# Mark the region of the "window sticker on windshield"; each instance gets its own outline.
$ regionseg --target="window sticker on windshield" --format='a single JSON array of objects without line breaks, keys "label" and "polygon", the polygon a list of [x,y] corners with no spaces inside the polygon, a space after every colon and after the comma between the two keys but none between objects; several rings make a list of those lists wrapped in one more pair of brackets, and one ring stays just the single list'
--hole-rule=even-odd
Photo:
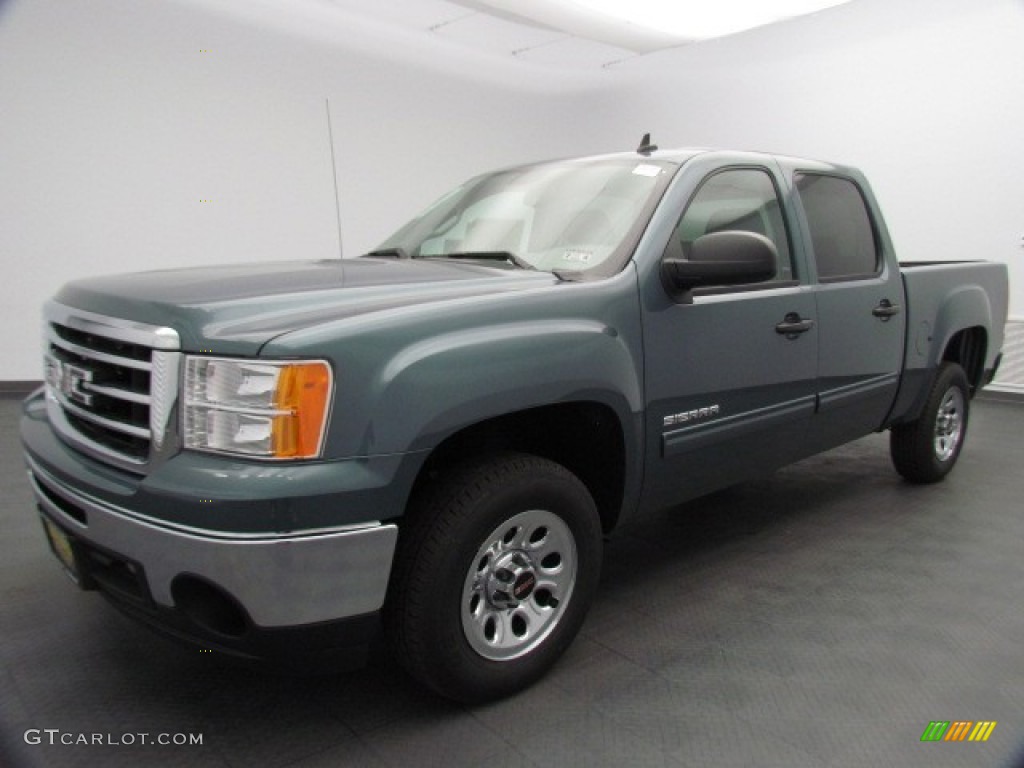
[{"label": "window sticker on windshield", "polygon": [[563,255],[563,259],[567,261],[589,262],[594,254],[590,251],[578,249],[567,249]]},{"label": "window sticker on windshield", "polygon": [[639,164],[633,169],[632,173],[635,175],[639,175],[649,177],[656,177],[661,171],[660,167],[648,164]]}]

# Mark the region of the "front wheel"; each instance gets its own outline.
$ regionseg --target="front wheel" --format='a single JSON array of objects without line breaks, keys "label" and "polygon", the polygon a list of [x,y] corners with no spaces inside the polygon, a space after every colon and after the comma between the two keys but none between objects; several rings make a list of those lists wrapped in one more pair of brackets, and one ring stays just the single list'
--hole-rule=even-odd
[{"label": "front wheel", "polygon": [[399,660],[414,677],[445,697],[467,702],[479,702],[514,693],[534,682],[559,658],[578,632],[598,585],[601,555],[601,527],[595,504],[585,486],[563,466],[536,456],[506,453],[462,465],[446,476],[413,507],[401,532],[386,617],[388,632]]},{"label": "front wheel", "polygon": [[890,449],[894,466],[905,479],[917,483],[932,483],[940,480],[951,471],[957,460],[966,437],[969,408],[969,385],[963,369],[957,363],[943,362],[940,367],[924,408],[917,420],[891,428]]}]

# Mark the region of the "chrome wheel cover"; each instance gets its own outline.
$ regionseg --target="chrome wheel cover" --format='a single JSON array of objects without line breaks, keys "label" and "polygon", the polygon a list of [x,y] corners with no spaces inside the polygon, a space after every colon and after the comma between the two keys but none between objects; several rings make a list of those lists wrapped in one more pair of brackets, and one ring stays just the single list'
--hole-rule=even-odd
[{"label": "chrome wheel cover", "polygon": [[469,567],[462,592],[460,613],[464,635],[475,652],[490,661],[508,661],[528,653],[544,641],[557,625],[569,604],[575,584],[578,564],[575,540],[569,528],[559,516],[544,510],[530,510],[515,515],[492,531],[478,550]]},{"label": "chrome wheel cover", "polygon": [[962,391],[956,387],[951,387],[943,396],[937,414],[934,431],[933,445],[936,458],[942,463],[953,457],[962,438],[964,423],[964,397]]}]

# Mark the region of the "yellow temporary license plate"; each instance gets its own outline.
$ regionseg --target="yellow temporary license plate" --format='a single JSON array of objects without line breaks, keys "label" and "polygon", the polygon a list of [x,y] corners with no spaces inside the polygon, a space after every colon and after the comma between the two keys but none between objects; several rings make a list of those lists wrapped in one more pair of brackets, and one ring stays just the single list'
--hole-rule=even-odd
[{"label": "yellow temporary license plate", "polygon": [[44,516],[42,521],[52,550],[65,568],[73,580],[78,581],[78,570],[73,546],[69,537],[63,530]]}]

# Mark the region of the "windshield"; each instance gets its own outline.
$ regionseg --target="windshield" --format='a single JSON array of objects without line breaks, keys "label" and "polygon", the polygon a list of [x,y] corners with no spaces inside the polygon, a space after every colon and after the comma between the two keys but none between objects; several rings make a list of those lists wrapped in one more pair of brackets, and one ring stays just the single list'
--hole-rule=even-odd
[{"label": "windshield", "polygon": [[606,275],[619,272],[630,256],[677,165],[645,158],[612,158],[542,164],[507,170],[474,178],[446,195],[379,246],[373,254],[386,253],[414,258],[476,258],[507,262],[520,267],[563,273]]}]

